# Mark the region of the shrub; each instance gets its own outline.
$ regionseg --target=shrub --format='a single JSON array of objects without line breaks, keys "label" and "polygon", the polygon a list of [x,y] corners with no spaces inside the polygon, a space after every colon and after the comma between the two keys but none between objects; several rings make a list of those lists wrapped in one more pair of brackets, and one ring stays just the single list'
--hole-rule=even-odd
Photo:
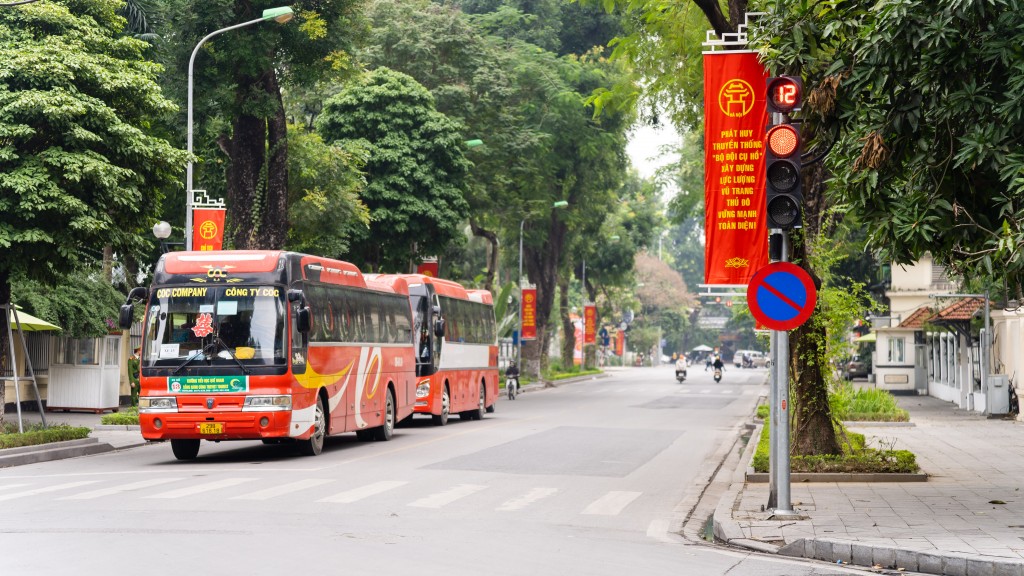
[{"label": "shrub", "polygon": [[138,407],[130,407],[117,413],[105,414],[101,417],[101,424],[108,425],[139,425],[139,418]]},{"label": "shrub", "polygon": [[889,391],[878,389],[855,389],[850,383],[842,383],[834,388],[829,396],[830,406],[833,416],[839,420],[852,421],[909,421],[909,415],[906,411],[900,408],[895,398]]},{"label": "shrub", "polygon": [[5,426],[5,433],[0,434],[0,449],[37,445],[47,443],[81,439],[89,436],[90,431],[89,427],[74,427],[66,425],[59,425],[46,428],[42,428],[41,423],[31,427],[22,433],[14,432],[8,432]]},{"label": "shrub", "polygon": [[[867,448],[864,434],[840,431],[841,437],[845,438],[844,454],[836,456],[831,455],[813,456],[792,456],[790,460],[790,470],[794,473],[822,473],[829,472],[852,473],[915,473],[919,471],[915,455],[908,450],[880,449]],[[752,466],[756,472],[768,472],[770,456],[769,427],[767,423],[763,427],[752,461]]]}]

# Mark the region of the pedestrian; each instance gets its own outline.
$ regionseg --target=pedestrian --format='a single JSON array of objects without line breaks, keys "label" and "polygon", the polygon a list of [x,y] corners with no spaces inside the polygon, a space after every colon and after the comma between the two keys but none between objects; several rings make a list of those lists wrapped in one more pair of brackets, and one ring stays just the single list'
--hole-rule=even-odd
[{"label": "pedestrian", "polygon": [[137,347],[131,356],[128,361],[128,376],[130,383],[131,406],[137,406],[140,389],[140,375],[141,357],[140,359],[141,348]]}]

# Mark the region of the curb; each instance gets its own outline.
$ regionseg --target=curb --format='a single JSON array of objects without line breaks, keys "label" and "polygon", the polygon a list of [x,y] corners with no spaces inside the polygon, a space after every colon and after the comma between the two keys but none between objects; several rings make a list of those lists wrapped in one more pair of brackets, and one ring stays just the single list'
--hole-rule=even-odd
[{"label": "curb", "polygon": [[86,438],[82,439],[46,444],[42,450],[37,446],[30,446],[7,449],[0,451],[0,468],[50,461],[113,451],[114,447],[107,443],[100,443],[97,438]]},{"label": "curb", "polygon": [[870,567],[875,566],[903,571],[952,576],[1021,576],[1024,572],[1024,563],[1007,558],[981,557],[952,552],[931,551],[925,552],[878,545],[869,545],[835,539],[821,538],[817,539],[800,539],[784,546],[777,552],[781,555],[819,560],[839,564],[847,564]]}]

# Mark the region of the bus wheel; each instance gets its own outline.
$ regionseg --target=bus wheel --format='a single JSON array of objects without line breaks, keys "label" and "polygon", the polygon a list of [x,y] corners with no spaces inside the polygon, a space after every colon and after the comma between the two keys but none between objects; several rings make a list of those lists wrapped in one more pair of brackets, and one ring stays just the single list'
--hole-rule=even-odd
[{"label": "bus wheel", "polygon": [[394,431],[396,415],[394,397],[389,387],[387,392],[385,413],[384,418],[384,423],[379,427],[374,430],[375,439],[379,441],[387,441],[392,438]]},{"label": "bus wheel", "polygon": [[297,445],[300,453],[304,455],[311,456],[319,455],[322,451],[326,432],[326,412],[324,406],[323,399],[318,397],[317,403],[315,411],[313,431],[309,439],[303,441],[299,441]]},{"label": "bus wheel", "polygon": [[482,420],[486,411],[486,391],[485,386],[481,384],[479,392],[478,404],[477,409],[470,412],[470,415],[473,420]]},{"label": "bus wheel", "polygon": [[172,451],[177,460],[193,460],[197,458],[200,446],[200,440],[196,439],[171,439],[171,445]]},{"label": "bus wheel", "polygon": [[432,415],[433,424],[437,426],[443,426],[447,424],[450,412],[450,398],[448,388],[445,387],[442,394],[442,398],[441,415]]}]

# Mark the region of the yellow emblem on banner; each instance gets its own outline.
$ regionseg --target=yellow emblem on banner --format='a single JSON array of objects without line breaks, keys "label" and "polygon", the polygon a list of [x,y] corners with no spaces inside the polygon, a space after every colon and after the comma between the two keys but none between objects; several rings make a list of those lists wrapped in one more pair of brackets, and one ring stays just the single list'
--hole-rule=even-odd
[{"label": "yellow emblem on banner", "polygon": [[750,266],[749,260],[742,258],[737,257],[726,260],[725,265],[726,268],[746,268]]},{"label": "yellow emblem on banner", "polygon": [[719,107],[724,114],[729,117],[741,117],[746,115],[753,109],[756,98],[755,93],[750,84],[743,80],[734,78],[724,83],[720,90],[718,99]]}]

